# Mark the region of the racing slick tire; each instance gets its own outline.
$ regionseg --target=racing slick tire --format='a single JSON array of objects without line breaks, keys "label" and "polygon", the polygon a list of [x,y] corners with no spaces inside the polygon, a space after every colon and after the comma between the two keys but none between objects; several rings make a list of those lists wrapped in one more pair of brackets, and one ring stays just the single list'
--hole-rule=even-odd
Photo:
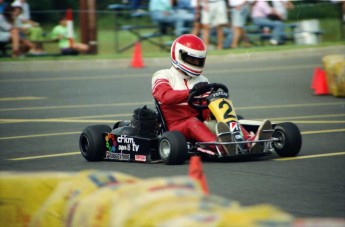
[{"label": "racing slick tire", "polygon": [[112,132],[110,126],[106,125],[92,125],[94,126],[89,126],[84,129],[81,134],[79,140],[79,146],[81,153],[86,160],[91,162],[95,161],[99,161],[103,159],[105,155],[104,140],[102,133],[108,132]]},{"label": "racing slick tire", "polygon": [[273,147],[279,156],[284,157],[293,157],[297,155],[300,151],[302,144],[302,139],[301,134],[299,128],[293,123],[289,122],[285,122],[283,123],[277,124],[274,129],[274,131],[272,137],[277,138],[280,140],[278,141],[273,142]]},{"label": "racing slick tire", "polygon": [[167,131],[169,132],[164,132],[159,141],[158,149],[160,157],[165,164],[172,165],[176,165],[183,164],[187,158],[188,152],[187,143],[185,138],[183,134],[177,131]]}]

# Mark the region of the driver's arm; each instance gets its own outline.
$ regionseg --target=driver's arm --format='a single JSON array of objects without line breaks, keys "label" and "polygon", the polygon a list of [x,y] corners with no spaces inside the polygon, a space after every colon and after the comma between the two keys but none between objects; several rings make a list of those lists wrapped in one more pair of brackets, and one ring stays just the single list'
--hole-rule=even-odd
[{"label": "driver's arm", "polygon": [[162,80],[156,80],[153,87],[152,92],[153,97],[158,101],[164,104],[177,104],[185,102],[187,102],[189,94],[189,90],[173,90],[168,81],[164,80],[160,79]]}]

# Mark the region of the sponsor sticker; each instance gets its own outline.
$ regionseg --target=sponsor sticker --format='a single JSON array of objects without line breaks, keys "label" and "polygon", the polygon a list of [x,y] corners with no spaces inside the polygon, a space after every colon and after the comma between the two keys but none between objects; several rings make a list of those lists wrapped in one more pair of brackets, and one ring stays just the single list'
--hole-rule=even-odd
[{"label": "sponsor sticker", "polygon": [[130,161],[130,154],[129,154],[113,153],[108,151],[107,150],[105,159],[114,160],[126,161]]},{"label": "sponsor sticker", "polygon": [[116,136],[110,133],[108,133],[105,137],[105,143],[107,150],[108,151],[113,153],[118,152],[122,153],[127,151],[127,152],[131,151],[134,152],[138,152],[140,147],[140,145],[137,145],[134,138],[128,137],[125,135]]},{"label": "sponsor sticker", "polygon": [[138,152],[140,145],[136,145],[134,138],[130,138],[125,135],[120,135],[117,139],[117,143],[122,145],[120,145],[119,144],[118,149],[120,152],[125,151],[131,151]]},{"label": "sponsor sticker", "polygon": [[234,121],[230,122],[229,127],[231,132],[235,132],[240,131],[240,127],[238,123],[236,122],[232,122]]},{"label": "sponsor sticker", "polygon": [[146,161],[146,156],[144,155],[135,155],[135,161],[147,162]]}]

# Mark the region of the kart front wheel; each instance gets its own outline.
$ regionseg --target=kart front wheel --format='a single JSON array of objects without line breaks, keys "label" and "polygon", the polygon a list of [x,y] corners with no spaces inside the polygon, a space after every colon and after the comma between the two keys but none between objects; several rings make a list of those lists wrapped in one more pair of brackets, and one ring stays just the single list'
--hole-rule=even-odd
[{"label": "kart front wheel", "polygon": [[278,155],[282,157],[293,157],[297,155],[300,151],[302,144],[302,139],[300,131],[298,127],[294,124],[290,122],[286,122],[278,124],[277,124],[274,129],[273,135],[272,137],[280,139],[277,141],[273,142],[273,146]]},{"label": "kart front wheel", "polygon": [[111,128],[107,125],[92,125],[94,126],[89,126],[84,129],[81,134],[79,140],[79,146],[81,153],[86,160],[91,161],[99,161],[103,159],[105,155],[105,149],[103,133],[112,131],[111,130]]},{"label": "kart front wheel", "polygon": [[164,133],[161,137],[159,141],[159,149],[158,147],[160,157],[164,162],[165,164],[174,165],[183,164],[187,158],[187,143],[185,138],[182,133],[181,133],[177,131],[169,131]]}]

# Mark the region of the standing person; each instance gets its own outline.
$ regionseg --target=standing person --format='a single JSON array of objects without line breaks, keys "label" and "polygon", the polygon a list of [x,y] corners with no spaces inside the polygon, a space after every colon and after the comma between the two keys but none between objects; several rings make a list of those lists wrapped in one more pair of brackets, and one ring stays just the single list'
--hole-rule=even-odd
[{"label": "standing person", "polygon": [[274,8],[270,7],[270,5],[265,1],[255,1],[252,8],[251,15],[252,21],[254,25],[256,25],[261,28],[267,27],[272,30],[272,37],[270,41],[270,44],[275,45],[282,44],[284,40],[283,41],[284,33],[284,24],[282,21],[273,19],[271,18],[274,16],[279,18],[280,16],[276,11]]},{"label": "standing person", "polygon": [[202,5],[201,1],[197,0],[191,0],[191,5],[194,9],[194,20],[192,34],[199,36],[202,29],[201,20],[201,15]]},{"label": "standing person", "polygon": [[[154,73],[152,80],[152,95],[157,100],[160,105],[161,110],[166,122],[168,130],[176,130],[181,132],[188,141],[209,142],[217,141],[217,136],[198,118],[200,114],[194,109],[190,107],[187,103],[188,98],[190,93],[197,89],[204,87],[208,84],[208,79],[202,75],[206,59],[206,46],[202,40],[196,36],[191,34],[187,34],[179,37],[173,42],[171,49],[171,56],[172,68],[160,70]],[[262,139],[267,137],[262,131],[272,129],[271,124],[267,119],[259,128],[256,136],[252,136],[243,129],[245,140]],[[230,131],[229,127],[224,123],[218,123],[216,127],[217,134]],[[233,144],[224,146],[223,152],[230,154],[236,154],[236,146]],[[232,137],[230,136],[222,137],[222,142],[232,142]],[[258,148],[262,149],[261,144],[255,144],[251,149],[252,153]],[[203,120],[206,120],[210,112],[207,109],[202,115]]]},{"label": "standing person", "polygon": [[231,9],[231,22],[233,34],[232,42],[230,47],[233,48],[237,48],[241,38],[245,39],[245,32],[244,27],[246,23],[250,13],[250,4],[248,0],[229,0],[229,5]]},{"label": "standing person", "polygon": [[58,41],[58,44],[62,55],[77,55],[80,53],[85,53],[89,50],[89,46],[86,44],[80,43],[73,41],[71,46],[68,37],[67,24],[67,20],[65,16],[62,16],[59,21],[59,24],[54,27],[52,31],[52,38]]},{"label": "standing person", "polygon": [[203,1],[202,9],[201,14],[201,21],[203,33],[202,37],[207,47],[209,46],[210,40],[210,28],[214,26],[215,28],[216,26],[217,36],[217,49],[219,50],[223,49],[223,41],[224,37],[223,28],[228,22],[227,9],[227,5],[225,1],[223,0],[197,0],[200,1],[198,2]]}]

